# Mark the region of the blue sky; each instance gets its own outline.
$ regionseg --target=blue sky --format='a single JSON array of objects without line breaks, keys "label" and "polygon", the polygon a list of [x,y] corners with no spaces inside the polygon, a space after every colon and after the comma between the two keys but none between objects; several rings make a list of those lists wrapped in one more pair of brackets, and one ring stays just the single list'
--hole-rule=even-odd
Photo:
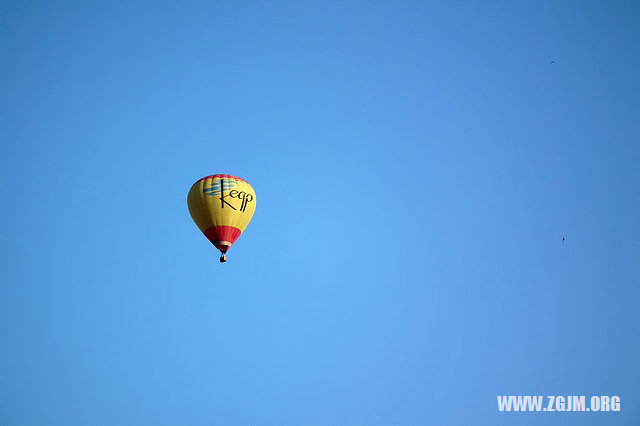
[{"label": "blue sky", "polygon": [[[633,2],[73,2],[4,2],[0,28],[0,164],[2,207],[0,310],[0,425],[300,425],[637,424],[640,419],[640,313],[640,194],[640,8]],[[258,194],[257,214],[224,263],[188,216],[186,195],[193,181],[211,173],[229,173],[248,179]],[[496,395],[620,395],[621,413],[498,413]]]}]

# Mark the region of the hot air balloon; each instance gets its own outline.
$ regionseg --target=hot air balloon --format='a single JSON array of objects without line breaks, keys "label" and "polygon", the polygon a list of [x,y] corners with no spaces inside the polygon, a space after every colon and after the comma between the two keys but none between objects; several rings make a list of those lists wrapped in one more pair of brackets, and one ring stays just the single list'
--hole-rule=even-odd
[{"label": "hot air balloon", "polygon": [[187,200],[189,212],[198,227],[215,247],[221,252],[220,262],[226,262],[226,253],[248,225],[256,209],[256,193],[246,180],[235,176],[224,174],[216,174],[204,177],[193,184],[188,194]]}]

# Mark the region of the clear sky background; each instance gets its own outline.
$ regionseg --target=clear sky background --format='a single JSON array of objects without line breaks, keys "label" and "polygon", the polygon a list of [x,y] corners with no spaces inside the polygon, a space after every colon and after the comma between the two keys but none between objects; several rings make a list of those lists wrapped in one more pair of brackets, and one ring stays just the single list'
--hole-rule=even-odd
[{"label": "clear sky background", "polygon": [[[0,163],[2,210],[0,309],[0,425],[569,425],[637,425],[640,420],[640,224],[640,6],[634,1],[352,2],[208,1],[194,2],[4,2],[0,8]],[[248,179],[258,194],[257,214],[224,263],[189,217],[185,198],[193,181],[211,173],[229,173]],[[498,413],[496,395],[620,395],[621,413]]]}]

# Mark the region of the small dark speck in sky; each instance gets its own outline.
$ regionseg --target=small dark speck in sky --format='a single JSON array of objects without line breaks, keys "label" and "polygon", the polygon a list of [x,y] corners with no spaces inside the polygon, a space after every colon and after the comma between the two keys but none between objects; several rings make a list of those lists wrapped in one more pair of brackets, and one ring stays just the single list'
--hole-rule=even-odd
[{"label": "small dark speck in sky", "polygon": [[553,63],[551,64],[555,63],[555,60],[551,60],[550,63]]}]

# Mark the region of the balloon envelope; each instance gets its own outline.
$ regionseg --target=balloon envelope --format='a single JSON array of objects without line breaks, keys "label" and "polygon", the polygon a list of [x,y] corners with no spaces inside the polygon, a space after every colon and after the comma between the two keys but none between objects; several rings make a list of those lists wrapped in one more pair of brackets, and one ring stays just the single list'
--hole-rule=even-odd
[{"label": "balloon envelope", "polygon": [[189,212],[198,227],[215,247],[219,249],[223,255],[239,237],[248,225],[256,209],[256,196],[255,192],[249,183],[243,179],[235,176],[223,174],[215,174],[203,178],[194,183],[189,192],[187,200]]}]

